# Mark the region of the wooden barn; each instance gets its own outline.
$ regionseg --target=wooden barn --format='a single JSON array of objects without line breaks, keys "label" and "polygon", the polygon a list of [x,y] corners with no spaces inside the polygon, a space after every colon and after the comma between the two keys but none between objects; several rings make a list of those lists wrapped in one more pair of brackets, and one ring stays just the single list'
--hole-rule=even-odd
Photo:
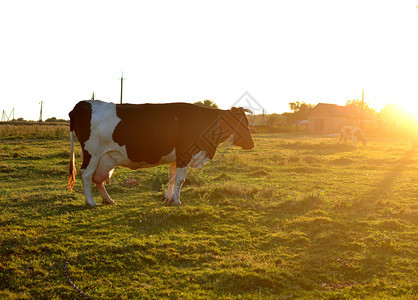
[{"label": "wooden barn", "polygon": [[[308,115],[308,123],[307,128],[310,133],[323,134],[332,134],[339,133],[341,127],[346,125],[355,126],[360,126],[361,118],[361,111],[355,107],[351,106],[340,106],[335,104],[319,103],[312,110]],[[363,112],[363,121],[377,120],[375,116],[367,112]]]}]

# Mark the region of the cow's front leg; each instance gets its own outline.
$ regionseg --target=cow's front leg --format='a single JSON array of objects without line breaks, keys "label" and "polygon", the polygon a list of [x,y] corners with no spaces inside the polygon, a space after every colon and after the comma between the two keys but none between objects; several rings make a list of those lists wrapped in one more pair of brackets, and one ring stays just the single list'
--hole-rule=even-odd
[{"label": "cow's front leg", "polygon": [[167,203],[173,202],[173,195],[175,184],[176,166],[176,162],[172,162],[171,164],[170,162],[169,173],[169,183],[165,197],[161,200]]},{"label": "cow's front leg", "polygon": [[189,165],[188,167],[188,165],[182,168],[176,168],[175,180],[175,184],[174,188],[173,197],[174,204],[179,205],[181,204],[180,199],[180,191],[181,187],[185,180]]}]

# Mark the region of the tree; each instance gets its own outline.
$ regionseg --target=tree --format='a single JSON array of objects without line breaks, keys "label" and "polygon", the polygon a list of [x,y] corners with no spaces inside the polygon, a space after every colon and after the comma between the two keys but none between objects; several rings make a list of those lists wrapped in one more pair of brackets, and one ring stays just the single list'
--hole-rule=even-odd
[{"label": "tree", "polygon": [[293,113],[294,120],[306,120],[309,113],[314,107],[314,105],[312,104],[308,104],[304,102],[303,102],[295,101],[297,102],[293,102],[289,103],[289,106]]},{"label": "tree", "polygon": [[[361,111],[362,107],[362,101],[358,99],[355,99],[346,101],[345,106],[354,108],[359,111]],[[364,102],[363,111],[366,112],[374,114],[376,113],[376,110],[370,107],[368,103]]]},{"label": "tree", "polygon": [[219,108],[217,104],[211,100],[208,100],[207,98],[207,100],[195,102],[192,104],[194,104],[204,107],[216,109],[220,109]]},{"label": "tree", "polygon": [[63,119],[57,119],[56,117],[52,117],[47,119],[46,118],[45,122],[54,123],[66,123],[67,121]]},{"label": "tree", "polygon": [[282,115],[275,113],[271,114],[266,115],[267,123],[268,125],[272,127],[276,127],[283,123],[284,123]]},{"label": "tree", "polygon": [[57,122],[58,121],[56,117],[51,117],[53,118],[49,118],[44,121],[46,122]]}]

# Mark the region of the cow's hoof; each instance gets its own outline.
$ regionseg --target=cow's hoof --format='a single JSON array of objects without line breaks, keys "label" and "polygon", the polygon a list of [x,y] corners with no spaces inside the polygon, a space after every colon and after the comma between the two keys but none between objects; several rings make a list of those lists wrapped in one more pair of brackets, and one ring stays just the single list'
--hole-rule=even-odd
[{"label": "cow's hoof", "polygon": [[116,205],[116,202],[112,201],[114,200],[109,201],[105,200],[107,201],[103,200],[102,203],[106,205]]},{"label": "cow's hoof", "polygon": [[90,203],[86,202],[86,205],[93,208],[93,207],[97,207],[98,205],[96,202],[92,203]]},{"label": "cow's hoof", "polygon": [[172,203],[174,202],[172,198],[171,199],[166,197],[164,197],[161,201],[165,203],[169,203],[167,204]]},{"label": "cow's hoof", "polygon": [[167,204],[172,204],[177,205],[177,204],[174,200],[173,198],[168,198],[164,197],[162,200],[162,202],[166,203]]}]

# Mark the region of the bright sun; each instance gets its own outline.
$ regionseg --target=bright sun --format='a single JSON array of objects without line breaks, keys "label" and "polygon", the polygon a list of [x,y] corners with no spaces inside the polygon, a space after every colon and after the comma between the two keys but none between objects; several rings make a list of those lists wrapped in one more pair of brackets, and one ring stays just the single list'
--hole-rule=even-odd
[{"label": "bright sun", "polygon": [[402,102],[394,104],[389,104],[385,105],[382,111],[384,114],[389,115],[398,119],[404,120],[406,121],[411,119],[418,120],[418,101],[415,103],[411,101],[409,102]]},{"label": "bright sun", "polygon": [[416,120],[418,119],[418,103],[410,102],[406,103],[404,103],[400,104],[400,106],[404,115],[404,117],[411,118],[411,117]]},{"label": "bright sun", "polygon": [[410,135],[411,134],[418,138],[418,133],[417,129],[418,125],[418,106],[414,103],[402,102],[404,103],[392,104],[387,104],[382,110],[382,119],[388,124],[393,124],[395,125],[393,129],[399,133]]},{"label": "bright sun", "polygon": [[410,132],[417,133],[416,129],[418,125],[418,103],[409,102],[402,102],[395,104],[386,104],[382,110],[382,117],[384,120],[396,122],[397,126],[403,130]]}]

